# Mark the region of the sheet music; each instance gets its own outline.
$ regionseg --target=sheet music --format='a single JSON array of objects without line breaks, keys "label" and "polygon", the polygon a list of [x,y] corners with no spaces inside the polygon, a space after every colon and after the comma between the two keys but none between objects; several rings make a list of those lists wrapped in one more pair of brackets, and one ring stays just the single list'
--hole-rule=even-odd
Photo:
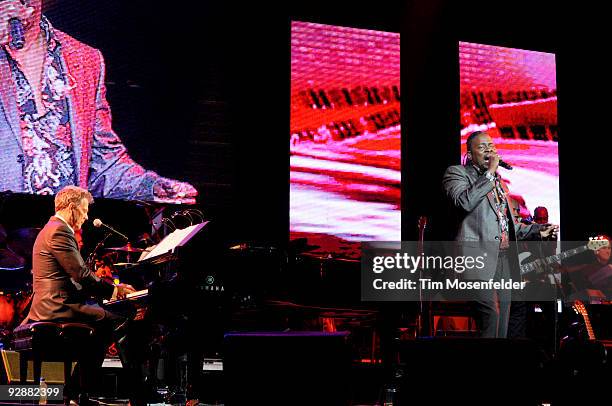
[{"label": "sheet music", "polygon": [[169,234],[146,255],[138,260],[140,261],[152,258],[166,253],[173,250],[177,247],[184,245],[188,241],[202,228],[209,222],[205,222],[190,226],[183,229],[177,229]]}]

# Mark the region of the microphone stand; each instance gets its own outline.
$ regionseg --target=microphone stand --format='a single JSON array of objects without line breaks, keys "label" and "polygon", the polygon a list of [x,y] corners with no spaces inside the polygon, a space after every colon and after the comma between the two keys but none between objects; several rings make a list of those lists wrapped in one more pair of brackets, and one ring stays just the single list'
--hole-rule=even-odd
[{"label": "microphone stand", "polygon": [[[554,336],[553,349],[553,353],[555,357],[558,355],[558,339],[560,335],[559,318],[559,314],[558,310],[560,304],[562,310],[564,305],[567,301],[562,285],[557,279],[554,270],[552,266],[548,266],[549,270],[548,269],[549,275],[553,280],[555,285],[554,310],[554,323],[553,332]],[[560,272],[560,277],[562,276]]]},{"label": "microphone stand", "polygon": [[[558,354],[559,323],[559,313],[558,315],[559,301],[562,307],[567,300],[562,285],[556,278],[555,271],[553,264],[543,264],[545,271],[545,275],[552,279],[554,286],[555,293],[554,297],[553,314],[553,356],[557,358]],[[539,244],[540,252],[540,257],[543,258],[546,256],[543,250],[542,244]],[[551,242],[554,240],[546,240],[541,243]],[[555,240],[553,241],[557,242],[559,241]]]},{"label": "microphone stand", "polygon": [[103,246],[105,242],[113,233],[109,231],[108,230],[102,240],[98,243],[94,249],[89,255],[87,258],[86,263],[87,266],[90,270],[95,271],[95,269],[93,269],[93,262],[95,253]]}]

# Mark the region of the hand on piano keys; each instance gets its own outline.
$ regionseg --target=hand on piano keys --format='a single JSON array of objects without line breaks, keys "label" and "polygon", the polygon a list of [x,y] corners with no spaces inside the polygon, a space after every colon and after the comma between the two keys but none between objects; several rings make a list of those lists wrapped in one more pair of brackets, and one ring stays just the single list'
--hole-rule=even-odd
[{"label": "hand on piano keys", "polygon": [[104,305],[105,304],[111,304],[114,302],[125,299],[126,300],[135,300],[148,295],[148,289],[144,289],[144,290],[137,291],[133,290],[132,292],[127,294],[121,300],[118,296],[116,300],[103,300]]},{"label": "hand on piano keys", "polygon": [[144,318],[147,312],[148,304],[148,289],[143,289],[145,290],[135,291],[125,295],[125,299],[103,300],[103,307],[112,312],[133,320],[140,320]]},{"label": "hand on piano keys", "polygon": [[131,286],[132,285],[120,283],[116,285],[117,291],[117,299],[121,300],[127,298],[127,295],[134,293],[135,293],[136,290]]}]

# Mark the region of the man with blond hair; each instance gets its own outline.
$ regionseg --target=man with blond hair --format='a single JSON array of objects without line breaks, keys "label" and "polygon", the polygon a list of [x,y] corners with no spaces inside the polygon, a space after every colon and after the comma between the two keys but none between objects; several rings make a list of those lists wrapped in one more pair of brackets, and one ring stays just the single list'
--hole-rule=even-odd
[{"label": "man with blond hair", "polygon": [[[89,205],[93,202],[92,195],[86,190],[76,186],[66,186],[55,195],[55,213],[40,232],[34,242],[32,264],[34,295],[30,311],[24,322],[49,321],[61,322],[74,321],[87,323],[96,329],[96,348],[92,348],[91,357],[86,366],[79,367],[93,369],[85,374],[90,378],[101,367],[106,349],[113,339],[113,331],[126,320],[109,312],[97,305],[86,303],[88,297],[105,298],[122,298],[135,290],[129,285],[119,284],[115,285],[105,280],[98,278],[92,270],[88,269],[79,251],[75,234],[88,218]],[[87,392],[89,384],[79,390]]]},{"label": "man with blond hair", "polygon": [[84,321],[98,321],[110,316],[99,306],[85,304],[75,299],[85,294],[108,299],[113,296],[121,298],[134,290],[130,285],[114,285],[97,277],[94,272],[87,268],[79,251],[75,234],[88,218],[89,204],[94,202],[91,194],[86,190],[76,186],[67,186],[55,195],[55,213],[36,238],[33,250],[32,264],[34,296],[28,319],[36,321],[42,321],[58,319],[76,319]]}]

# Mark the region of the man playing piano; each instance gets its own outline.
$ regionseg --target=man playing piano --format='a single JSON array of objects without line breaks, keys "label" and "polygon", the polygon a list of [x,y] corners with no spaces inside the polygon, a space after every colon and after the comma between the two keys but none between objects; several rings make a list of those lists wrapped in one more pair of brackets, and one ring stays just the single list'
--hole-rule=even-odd
[{"label": "man playing piano", "polygon": [[[123,298],[128,294],[134,292],[134,288],[129,285],[121,284],[114,285],[110,282],[99,278],[86,266],[79,251],[75,234],[88,218],[88,209],[93,200],[92,196],[87,190],[74,186],[66,186],[55,195],[55,213],[37,236],[33,249],[33,262],[32,266],[34,295],[30,311],[24,322],[45,321],[76,321],[86,323],[95,328],[97,346],[92,349],[88,367],[94,369],[85,374],[89,377],[94,377],[101,367],[106,349],[114,339],[120,339],[118,327],[124,326],[126,320],[96,305],[87,304],[86,299],[92,296],[105,299]],[[125,351],[119,348],[122,359],[125,363]],[[86,392],[91,388],[87,387],[81,390]],[[126,342],[124,336],[121,341]]]}]

